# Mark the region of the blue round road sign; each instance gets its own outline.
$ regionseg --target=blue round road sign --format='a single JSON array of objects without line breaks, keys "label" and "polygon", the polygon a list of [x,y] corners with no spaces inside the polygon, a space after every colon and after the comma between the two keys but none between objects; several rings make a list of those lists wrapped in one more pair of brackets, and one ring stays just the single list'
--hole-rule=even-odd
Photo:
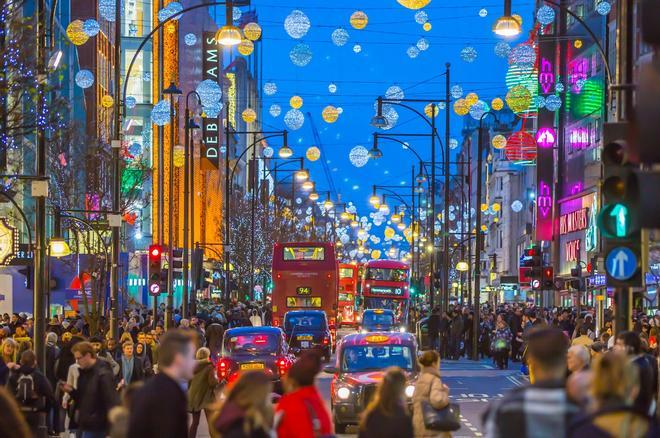
[{"label": "blue round road sign", "polygon": [[617,280],[623,281],[632,278],[636,273],[638,266],[638,261],[636,255],[628,247],[616,247],[609,252],[605,261],[607,271],[610,276]]}]

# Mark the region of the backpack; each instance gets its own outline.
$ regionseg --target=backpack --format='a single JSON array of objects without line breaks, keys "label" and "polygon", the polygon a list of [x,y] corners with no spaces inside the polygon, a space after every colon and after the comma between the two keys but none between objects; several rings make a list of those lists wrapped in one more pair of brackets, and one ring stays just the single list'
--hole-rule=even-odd
[{"label": "backpack", "polygon": [[22,406],[31,406],[35,404],[39,397],[35,389],[35,383],[32,374],[23,374],[18,378],[17,385],[16,394],[16,398]]}]

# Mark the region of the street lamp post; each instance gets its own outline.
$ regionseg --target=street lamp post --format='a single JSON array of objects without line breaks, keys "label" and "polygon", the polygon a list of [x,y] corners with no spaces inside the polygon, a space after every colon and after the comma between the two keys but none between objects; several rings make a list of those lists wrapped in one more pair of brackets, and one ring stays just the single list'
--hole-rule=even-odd
[{"label": "street lamp post", "polygon": [[477,178],[476,206],[475,210],[476,216],[476,225],[475,230],[476,234],[475,245],[474,293],[473,341],[472,350],[473,360],[478,360],[479,356],[478,349],[478,338],[480,318],[480,288],[481,266],[481,249],[483,245],[483,234],[481,230],[481,212],[482,182],[483,152],[483,121],[486,116],[491,115],[498,121],[497,115],[491,111],[487,111],[481,116],[479,120],[477,152]]},{"label": "street lamp post", "polygon": [[167,287],[167,302],[165,320],[165,330],[172,328],[174,288],[173,275],[173,260],[174,238],[174,155],[175,133],[174,102],[177,97],[183,93],[172,81],[167,89],[163,90],[163,95],[169,95],[170,99],[170,140],[169,163],[168,208],[169,208],[168,219],[168,264]]},{"label": "street lamp post", "polygon": [[[189,100],[191,95],[195,95],[198,105],[201,105],[201,99],[196,91],[190,91],[186,96],[185,120],[184,123],[185,132],[184,153],[185,157],[184,162],[184,179],[183,238],[183,277],[182,300],[182,317],[188,318],[190,309],[188,284],[189,282],[189,248],[190,238],[189,233],[190,229],[189,224],[194,221],[194,216],[189,210],[194,208],[194,199],[189,199],[192,192],[191,188],[194,178],[193,172],[194,172],[192,145],[191,130],[200,128],[190,115]],[[194,240],[194,233],[191,238]],[[195,296],[192,300],[197,300]]]}]

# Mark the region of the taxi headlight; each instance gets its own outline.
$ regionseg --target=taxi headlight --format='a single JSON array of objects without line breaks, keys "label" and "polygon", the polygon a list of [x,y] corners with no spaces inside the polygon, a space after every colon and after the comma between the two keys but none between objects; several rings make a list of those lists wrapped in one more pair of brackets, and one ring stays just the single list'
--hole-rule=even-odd
[{"label": "taxi headlight", "polygon": [[351,394],[351,392],[349,388],[345,387],[340,387],[337,391],[337,395],[339,399],[345,400],[349,398]]},{"label": "taxi headlight", "polygon": [[356,321],[359,322],[361,321],[361,317],[359,316],[357,316]]},{"label": "taxi headlight", "polygon": [[361,329],[361,334],[365,334],[368,333],[366,329]]},{"label": "taxi headlight", "polygon": [[414,394],[415,388],[415,386],[413,385],[408,385],[405,389],[405,393],[408,398],[412,398]]},{"label": "taxi headlight", "polygon": [[402,325],[399,329],[399,330],[401,333],[405,333],[406,332],[406,328],[403,326]]}]

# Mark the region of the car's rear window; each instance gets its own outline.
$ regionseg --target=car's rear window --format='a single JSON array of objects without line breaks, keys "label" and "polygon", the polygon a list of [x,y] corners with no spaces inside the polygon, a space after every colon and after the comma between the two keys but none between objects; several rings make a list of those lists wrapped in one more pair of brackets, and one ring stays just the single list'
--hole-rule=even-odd
[{"label": "car's rear window", "polygon": [[285,317],[285,330],[288,332],[294,330],[306,329],[311,330],[326,330],[326,320],[324,315],[320,314],[287,314]]},{"label": "car's rear window", "polygon": [[275,334],[269,333],[248,333],[246,334],[238,334],[234,336],[228,336],[225,340],[224,348],[226,353],[233,354],[244,354],[267,353],[276,353],[278,346],[278,338]]},{"label": "car's rear window", "polygon": [[363,318],[363,324],[377,324],[390,325],[394,324],[394,316],[390,313],[385,313],[365,312]]}]

